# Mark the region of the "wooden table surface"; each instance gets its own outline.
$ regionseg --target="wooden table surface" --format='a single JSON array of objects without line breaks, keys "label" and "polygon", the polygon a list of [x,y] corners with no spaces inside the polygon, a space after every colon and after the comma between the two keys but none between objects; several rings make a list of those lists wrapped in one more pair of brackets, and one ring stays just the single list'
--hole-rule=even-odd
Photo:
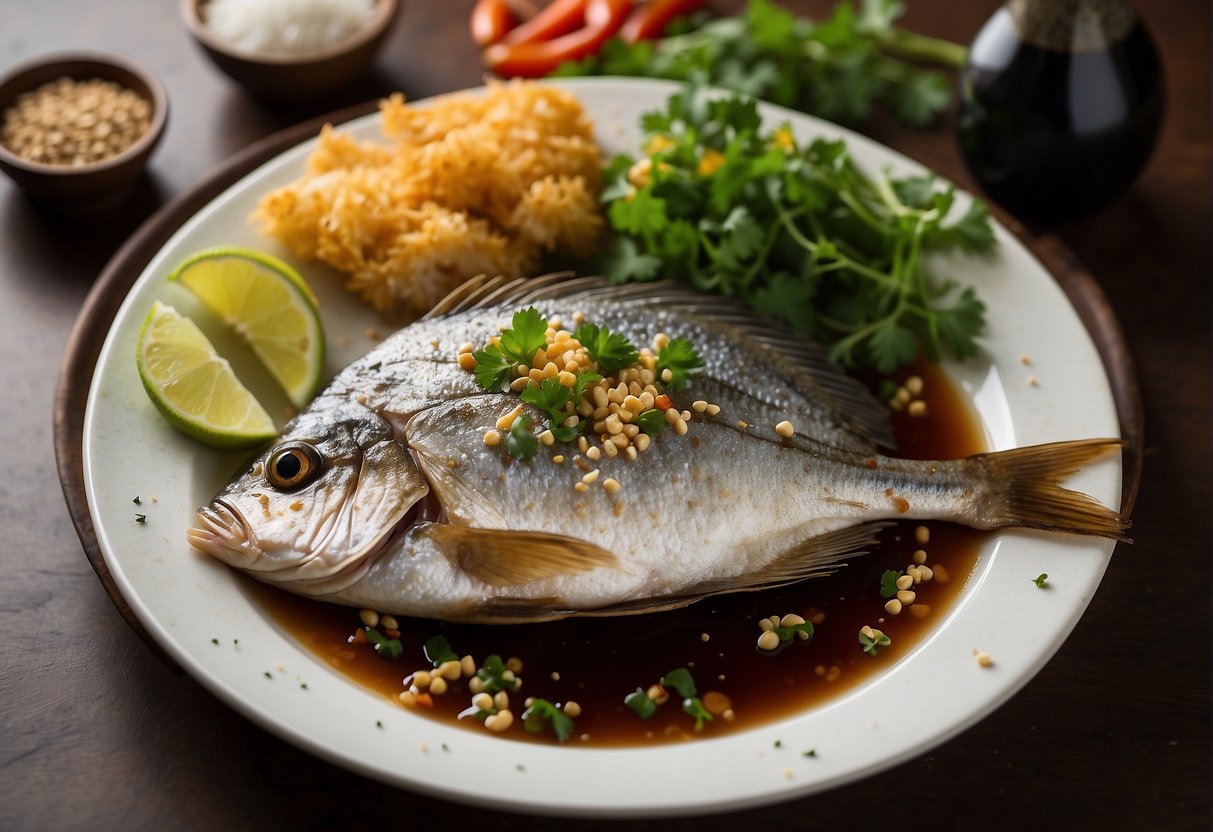
[{"label": "wooden table surface", "polygon": [[[157,659],[120,617],[86,560],[61,494],[52,445],[52,399],[68,335],[94,280],[120,245],[154,212],[252,142],[305,119],[399,89],[414,99],[479,84],[482,69],[465,31],[471,0],[410,0],[371,78],[338,96],[289,108],[265,106],[236,87],[193,46],[171,0],[0,2],[0,69],[32,56],[67,48],[105,49],[125,54],[149,66],[165,84],[173,106],[167,135],[138,191],[120,209],[81,221],[38,208],[6,179],[0,182],[0,411],[5,475],[0,483],[0,829],[230,829],[325,826],[529,829],[554,822],[449,804],[377,784],[313,758],[257,727]],[[957,829],[1208,829],[1210,818],[1210,489],[1209,6],[1192,0],[1158,0],[1140,4],[1166,61],[1169,109],[1160,144],[1146,172],[1126,195],[1091,218],[1033,232],[1055,234],[1091,272],[1109,297],[1139,372],[1146,426],[1144,473],[1134,517],[1134,546],[1120,546],[1087,613],[1053,661],[1004,707],[954,740],[879,776],[811,798],[740,814],[660,822],[663,829],[870,828],[916,822]],[[877,118],[865,132],[971,188],[954,146],[950,122],[916,133]],[[911,0],[908,26],[965,43],[997,5],[994,1]],[[819,15],[827,2],[788,3]],[[569,819],[566,828],[598,828],[608,824]],[[932,704],[907,702],[908,713]]]}]

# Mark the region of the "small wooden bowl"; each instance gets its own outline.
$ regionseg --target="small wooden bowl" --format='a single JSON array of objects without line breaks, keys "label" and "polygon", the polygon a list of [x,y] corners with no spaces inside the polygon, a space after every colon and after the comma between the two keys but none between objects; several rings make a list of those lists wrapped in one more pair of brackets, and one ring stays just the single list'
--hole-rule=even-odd
[{"label": "small wooden bowl", "polygon": [[287,54],[239,51],[220,39],[204,22],[202,10],[209,0],[182,0],[183,15],[190,34],[220,69],[251,92],[266,99],[289,100],[324,94],[338,89],[365,71],[382,45],[398,15],[402,4],[402,0],[376,0],[371,20],[363,30],[331,48],[311,53]]},{"label": "small wooden bowl", "polygon": [[67,206],[84,207],[129,190],[144,170],[151,154],[161,139],[167,122],[169,107],[167,95],[162,85],[146,68],[120,55],[98,52],[72,52],[45,56],[17,66],[0,79],[0,124],[5,118],[4,114],[20,95],[63,77],[79,81],[94,79],[111,81],[140,95],[152,105],[150,126],[131,146],[116,155],[81,166],[52,165],[25,159],[0,143],[0,167],[28,194],[39,201]]}]

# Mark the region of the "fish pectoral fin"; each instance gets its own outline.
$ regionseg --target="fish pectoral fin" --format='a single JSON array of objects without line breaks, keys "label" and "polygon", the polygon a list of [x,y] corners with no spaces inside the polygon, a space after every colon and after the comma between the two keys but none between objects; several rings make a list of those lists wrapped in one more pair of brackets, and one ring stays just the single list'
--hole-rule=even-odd
[{"label": "fish pectoral fin", "polygon": [[549,578],[589,571],[599,567],[619,567],[619,561],[615,555],[589,542],[571,537],[541,532],[475,528],[445,524],[435,526],[431,536],[447,556],[469,575],[493,587],[505,587],[529,583]]}]

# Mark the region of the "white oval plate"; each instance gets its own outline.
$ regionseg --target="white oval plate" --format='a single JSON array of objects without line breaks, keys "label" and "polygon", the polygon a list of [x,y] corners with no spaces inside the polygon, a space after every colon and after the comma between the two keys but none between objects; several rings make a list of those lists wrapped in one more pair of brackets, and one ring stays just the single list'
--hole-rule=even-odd
[{"label": "white oval plate", "polygon": [[[139,325],[156,298],[195,314],[192,298],[164,277],[186,255],[205,246],[233,243],[285,254],[246,221],[260,195],[299,176],[314,142],[308,140],[248,174],[186,223],[154,258],[123,302],[101,351],[87,405],[83,444],[86,493],[100,548],[122,595],[158,643],[201,684],[255,722],[309,752],[378,780],[458,801],[539,813],[624,817],[708,813],[796,798],[872,774],[928,750],[988,715],[1030,679],[1062,644],[1094,594],[1114,547],[1111,542],[1016,531],[992,535],[953,611],[912,653],[851,693],[798,716],[736,735],[653,748],[599,749],[521,743],[462,730],[414,715],[338,675],[272,624],[227,567],[190,549],[183,537],[196,507],[207,501],[245,456],[210,452],[177,434],[154,410],[141,388],[133,357]],[[999,226],[997,255],[979,259],[959,257],[936,265],[977,289],[990,308],[983,357],[947,369],[972,399],[994,450],[1055,440],[1119,435],[1115,405],[1096,349],[1056,282],[1010,232]],[[639,114],[662,107],[675,85],[640,80],[588,79],[562,81],[587,107],[606,155],[637,151]],[[320,296],[330,345],[330,373],[368,349],[367,328],[378,323],[368,310],[309,265],[304,271]],[[857,161],[868,169],[921,174],[919,165],[863,137],[793,111],[763,107],[768,123],[790,122],[801,140],[820,134],[845,137]],[[1081,473],[1071,484],[1111,506],[1119,504],[1120,462],[1112,459]],[[365,138],[379,137],[377,113],[344,127]],[[975,647],[992,655],[994,665],[983,670],[973,658]],[[1049,591],[1040,591],[1030,579],[1046,571]]]}]

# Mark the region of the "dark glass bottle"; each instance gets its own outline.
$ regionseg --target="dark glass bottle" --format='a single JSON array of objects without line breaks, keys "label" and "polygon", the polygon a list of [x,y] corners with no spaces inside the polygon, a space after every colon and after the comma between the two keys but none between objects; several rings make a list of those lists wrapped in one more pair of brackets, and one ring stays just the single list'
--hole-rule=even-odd
[{"label": "dark glass bottle", "polygon": [[1021,219],[1057,221],[1083,216],[1105,205],[1131,183],[1148,159],[1157,137],[1164,109],[1163,72],[1154,44],[1129,0],[1010,0],[986,23],[973,42],[959,80],[958,138],[961,152],[972,174],[991,197]]}]

